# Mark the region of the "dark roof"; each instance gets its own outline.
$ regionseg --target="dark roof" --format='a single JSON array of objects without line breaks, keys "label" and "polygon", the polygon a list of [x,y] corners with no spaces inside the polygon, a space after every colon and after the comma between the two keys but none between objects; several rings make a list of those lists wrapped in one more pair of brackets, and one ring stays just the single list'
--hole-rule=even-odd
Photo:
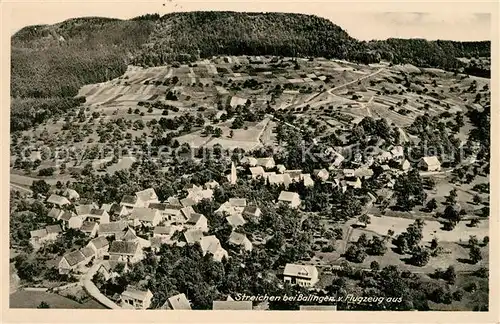
[{"label": "dark roof", "polygon": [[192,213],[189,220],[188,219],[187,224],[191,224],[195,225],[204,215],[197,213]]},{"label": "dark roof", "polygon": [[166,209],[167,207],[167,205],[163,203],[151,203],[147,206],[149,207],[147,208],[160,210],[162,211]]},{"label": "dark roof", "polygon": [[127,254],[131,255],[135,254],[139,246],[137,242],[123,241],[113,241],[109,249],[109,253],[112,254]]},{"label": "dark roof", "polygon": [[78,251],[75,251],[65,254],[64,257],[70,266],[76,265],[77,264],[85,260],[85,258],[81,251],[77,250]]},{"label": "dark roof", "polygon": [[259,208],[256,206],[247,206],[243,211],[243,213],[247,214],[251,214],[252,215],[256,214],[256,213]]},{"label": "dark roof", "polygon": [[121,203],[130,204],[135,204],[137,200],[137,198],[136,196],[126,195],[122,197]]},{"label": "dark roof", "polygon": [[102,216],[105,212],[105,210],[103,209],[92,209],[90,212],[91,216],[92,215]]},{"label": "dark roof", "polygon": [[124,207],[118,204],[115,203],[111,205],[110,210],[109,208],[110,213],[118,213],[122,211],[120,210]]},{"label": "dark roof", "polygon": [[193,199],[189,198],[185,198],[181,200],[181,202],[182,206],[187,207],[195,205],[196,203]]}]

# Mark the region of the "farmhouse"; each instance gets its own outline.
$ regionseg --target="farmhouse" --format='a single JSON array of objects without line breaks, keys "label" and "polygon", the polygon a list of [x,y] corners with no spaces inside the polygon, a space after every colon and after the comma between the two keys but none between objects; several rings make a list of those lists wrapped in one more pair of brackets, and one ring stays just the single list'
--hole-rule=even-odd
[{"label": "farmhouse", "polygon": [[314,180],[312,179],[310,174],[303,174],[302,176],[302,180],[305,187],[310,187],[314,186]]},{"label": "farmhouse", "polygon": [[158,197],[154,189],[153,188],[149,188],[135,193],[137,198],[141,205],[141,207],[146,207],[151,203],[159,203]]},{"label": "farmhouse", "polygon": [[197,242],[201,242],[201,241],[203,237],[203,233],[201,230],[197,229],[192,229],[194,230],[188,230],[185,232],[184,233],[184,237],[186,241],[187,244],[192,245],[190,244],[194,244]]},{"label": "farmhouse", "polygon": [[200,243],[204,256],[208,253],[212,253],[214,260],[215,260],[220,262],[224,257],[228,259],[228,254],[226,250],[221,247],[220,242],[215,235],[210,235],[212,236],[205,236],[201,239]]},{"label": "farmhouse", "polygon": [[246,199],[234,198],[230,198],[227,202],[223,203],[215,212],[217,214],[221,214],[225,212],[226,213],[230,215],[237,215],[237,214],[241,215],[246,206]]},{"label": "farmhouse", "polygon": [[87,204],[75,206],[75,210],[77,215],[81,217],[81,218],[85,220],[90,214],[91,216],[91,211],[94,209],[98,209],[98,206],[94,203],[90,204]]},{"label": "farmhouse", "polygon": [[139,261],[143,258],[143,253],[141,248],[138,242],[122,241],[113,241],[109,249],[109,253],[110,257],[115,256],[117,261],[135,263]]},{"label": "farmhouse", "polygon": [[109,248],[109,242],[106,237],[102,236],[92,239],[87,245],[87,247],[90,247],[94,252],[96,256],[96,258],[101,258],[105,254],[106,254]]},{"label": "farmhouse", "polygon": [[186,197],[186,198],[180,200],[181,205],[184,207],[189,207],[193,206],[197,204],[197,202],[191,198]]},{"label": "farmhouse", "polygon": [[198,213],[191,213],[189,220],[185,223],[186,228],[193,229],[198,229],[204,232],[208,232],[208,222],[207,218],[203,215]]},{"label": "farmhouse", "polygon": [[430,156],[426,157],[422,157],[418,165],[422,170],[429,171],[440,171],[441,169],[441,165],[437,157],[435,156]]},{"label": "farmhouse", "polygon": [[292,183],[292,179],[291,179],[289,174],[288,173],[280,174],[273,174],[275,173],[268,175],[268,183],[271,185],[284,185],[285,189],[286,188]]},{"label": "farmhouse", "polygon": [[49,211],[48,216],[56,220],[59,220],[60,218],[64,213],[64,211],[56,207],[54,207]]},{"label": "farmhouse", "polygon": [[95,252],[91,247],[87,246],[81,249],[80,250],[83,255],[84,255],[85,259],[84,264],[88,264],[92,259],[94,256],[95,258]]},{"label": "farmhouse", "polygon": [[88,221],[90,221],[95,222],[100,224],[105,223],[109,223],[110,219],[109,215],[105,210],[101,209],[92,209],[86,219]]},{"label": "farmhouse", "polygon": [[128,195],[124,195],[120,203],[120,205],[128,209],[132,209],[135,207],[140,207],[142,204],[140,200],[135,196]]},{"label": "farmhouse", "polygon": [[190,310],[192,309],[189,301],[183,292],[182,294],[179,294],[169,297],[165,302],[160,308],[161,309],[174,310]]},{"label": "farmhouse", "polygon": [[237,246],[245,250],[246,251],[251,251],[253,247],[251,242],[247,237],[245,234],[239,233],[233,231],[230,236],[229,239],[229,243],[233,245]]},{"label": "farmhouse", "polygon": [[66,254],[65,254],[60,261],[58,267],[60,275],[61,274],[68,274],[71,272],[78,272],[83,268],[86,263],[86,259],[83,253],[79,250],[68,253]]},{"label": "farmhouse", "polygon": [[168,239],[172,238],[171,237],[175,232],[175,228],[172,226],[156,226],[153,231],[153,237],[160,237]]},{"label": "farmhouse", "polygon": [[82,224],[81,228],[80,226],[80,231],[81,231],[90,237],[94,237],[97,233],[98,229],[100,225],[99,225],[95,222],[84,221]]},{"label": "farmhouse", "polygon": [[301,201],[299,196],[296,192],[281,191],[280,195],[278,198],[278,202],[280,202],[288,204],[290,207],[295,208],[299,206]]},{"label": "farmhouse", "polygon": [[257,179],[258,177],[262,177],[264,175],[265,171],[262,166],[258,166],[256,167],[250,167],[249,170],[251,174],[252,179]]},{"label": "farmhouse", "polygon": [[153,295],[150,290],[144,291],[136,289],[132,287],[128,286],[126,290],[120,295],[121,306],[126,309],[133,309],[144,310],[150,308],[151,302]]},{"label": "farmhouse", "polygon": [[128,229],[128,223],[125,221],[119,221],[117,222],[113,222],[101,224],[99,224],[98,231],[98,235],[101,236],[111,237],[115,237],[115,238],[121,234],[127,229]]},{"label": "farmhouse", "polygon": [[65,197],[54,194],[51,194],[47,200],[47,203],[56,206],[62,207],[62,206],[71,204],[71,202]]},{"label": "farmhouse", "polygon": [[233,215],[226,217],[227,222],[234,228],[244,225],[246,222],[244,218],[243,218],[241,214],[233,214]]},{"label": "farmhouse", "polygon": [[203,199],[207,199],[211,200],[213,196],[213,190],[209,189],[204,189],[200,187],[196,186],[193,186],[193,188],[187,189],[188,193],[188,194],[186,198],[191,199],[195,202],[198,203]]},{"label": "farmhouse", "polygon": [[275,162],[273,158],[271,157],[267,158],[261,158],[257,159],[257,166],[260,166],[266,169],[271,169],[275,167]]},{"label": "farmhouse", "polygon": [[284,281],[293,285],[297,284],[304,287],[311,287],[315,285],[318,281],[318,271],[316,267],[312,265],[304,265],[292,264],[288,263],[285,267],[283,274]]},{"label": "farmhouse", "polygon": [[162,221],[161,215],[159,210],[155,209],[148,208],[142,207],[135,207],[132,211],[130,215],[130,219],[132,222],[133,226],[137,226],[141,225],[149,227],[153,227],[158,225]]}]

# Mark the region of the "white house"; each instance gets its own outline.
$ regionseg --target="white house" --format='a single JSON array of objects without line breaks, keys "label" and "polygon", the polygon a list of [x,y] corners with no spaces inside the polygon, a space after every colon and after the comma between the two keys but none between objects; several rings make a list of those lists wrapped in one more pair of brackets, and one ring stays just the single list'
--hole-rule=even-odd
[{"label": "white house", "polygon": [[74,201],[80,199],[80,194],[79,196],[78,192],[73,189],[67,188],[63,193],[63,195],[69,199]]},{"label": "white house", "polygon": [[141,206],[142,207],[146,207],[151,203],[159,203],[159,200],[157,195],[154,189],[153,188],[149,188],[135,193],[138,199]]},{"label": "white house", "polygon": [[234,214],[227,217],[226,218],[227,222],[234,228],[244,225],[246,222],[244,218],[243,218],[241,214]]},{"label": "white house", "polygon": [[71,204],[71,202],[65,197],[59,195],[53,194],[52,195],[51,194],[47,200],[47,203],[57,206],[62,207],[62,206]]},{"label": "white house", "polygon": [[284,281],[293,285],[297,284],[304,287],[312,287],[319,281],[318,275],[318,271],[316,267],[312,265],[306,265],[292,264],[288,263],[285,267],[283,274]]},{"label": "white house", "polygon": [[94,237],[97,233],[99,226],[96,222],[94,222],[84,221],[79,229],[81,231],[90,237]]},{"label": "white house", "polygon": [[92,209],[90,212],[90,213],[86,218],[87,221],[95,222],[101,224],[110,222],[110,217],[108,213],[105,210],[101,209]]},{"label": "white house", "polygon": [[250,167],[249,170],[251,174],[252,179],[256,179],[263,176],[265,172],[265,171],[262,166],[258,166],[254,167]]},{"label": "white house", "polygon": [[422,157],[418,165],[422,170],[429,171],[440,171],[441,169],[441,165],[437,157],[435,156],[429,156],[425,157]]},{"label": "white house", "polygon": [[213,255],[213,259],[220,262],[224,257],[228,259],[228,254],[226,250],[221,247],[220,242],[215,235],[210,235],[212,236],[206,236],[202,237],[200,244],[203,252],[203,255],[207,255],[205,254],[210,253]]},{"label": "white house", "polygon": [[112,236],[116,238],[118,236],[125,231],[128,227],[128,223],[125,221],[119,221],[117,222],[113,222],[101,224],[99,224],[98,229],[98,235],[101,236],[112,237]]},{"label": "white house", "polygon": [[129,217],[132,221],[134,226],[145,225],[143,226],[153,227],[158,225],[162,220],[161,214],[159,210],[155,209],[148,208],[142,207],[135,207],[132,211]]},{"label": "white house", "polygon": [[198,213],[192,213],[189,219],[185,224],[186,227],[190,229],[198,229],[204,232],[208,232],[208,222],[207,218],[203,215]]},{"label": "white house", "polygon": [[109,242],[107,238],[103,236],[99,236],[99,237],[92,239],[86,246],[92,248],[95,254],[96,258],[102,258],[108,252],[109,248]]},{"label": "white house", "polygon": [[318,179],[322,181],[324,181],[328,180],[329,176],[329,172],[325,169],[324,168],[322,169],[317,169],[313,170],[313,175]]},{"label": "white house", "polygon": [[181,293],[183,294],[179,294],[169,297],[165,302],[160,308],[160,309],[173,310],[190,310],[192,309],[190,303],[185,294]]},{"label": "white house", "polygon": [[256,158],[252,157],[243,157],[240,162],[241,164],[250,166],[251,167],[256,166],[258,162]]},{"label": "white house", "polygon": [[82,252],[79,250],[65,254],[60,261],[58,267],[60,275],[61,274],[68,274],[71,272],[78,272],[83,268],[86,263],[86,259]]},{"label": "white house", "polygon": [[229,243],[233,245],[238,246],[246,251],[251,251],[253,248],[251,241],[249,240],[245,234],[239,233],[233,231],[230,236],[229,239]]},{"label": "white house", "polygon": [[139,261],[143,258],[143,252],[141,247],[138,242],[128,241],[113,241],[110,246],[108,252],[111,258],[114,256],[117,261],[122,262],[126,262],[135,263]]},{"label": "white house", "polygon": [[273,158],[271,157],[267,158],[261,158],[257,159],[257,166],[260,166],[266,169],[271,169],[275,167],[275,162]]},{"label": "white house", "polygon": [[132,287],[128,286],[125,291],[121,294],[120,299],[120,304],[123,308],[128,309],[133,309],[144,310],[150,308],[151,302],[153,295],[149,289],[145,291],[136,289]]},{"label": "white house", "polygon": [[281,192],[278,198],[278,202],[286,203],[287,204],[291,207],[293,208],[297,208],[300,204],[301,203],[299,194],[294,192],[282,191]]},{"label": "white house", "polygon": [[246,206],[243,211],[243,216],[245,216],[249,218],[258,218],[260,217],[262,213],[259,207],[255,206]]}]

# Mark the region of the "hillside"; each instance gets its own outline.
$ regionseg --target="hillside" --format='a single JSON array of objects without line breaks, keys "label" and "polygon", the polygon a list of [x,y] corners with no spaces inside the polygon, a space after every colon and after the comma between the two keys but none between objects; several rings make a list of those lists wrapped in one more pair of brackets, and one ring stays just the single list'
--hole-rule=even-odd
[{"label": "hillside", "polygon": [[[11,131],[26,129],[35,125],[59,112],[63,112],[79,105],[81,100],[68,100],[76,95],[81,85],[102,82],[123,74],[128,64],[144,66],[156,66],[174,62],[191,62],[200,57],[204,58],[216,55],[266,55],[337,58],[366,63],[373,63],[383,59],[399,63],[409,63],[420,66],[450,69],[464,68],[468,65],[460,61],[456,57],[489,56],[489,42],[469,43],[390,39],[386,41],[360,42],[351,37],[338,26],[326,19],[310,15],[275,13],[198,12],[168,14],[161,17],[157,14],[138,17],[131,20],[123,20],[93,17],[72,19],[53,25],[42,25],[26,27],[12,36],[11,85],[12,108]],[[467,71],[476,74],[486,75],[484,68],[473,67]]]}]

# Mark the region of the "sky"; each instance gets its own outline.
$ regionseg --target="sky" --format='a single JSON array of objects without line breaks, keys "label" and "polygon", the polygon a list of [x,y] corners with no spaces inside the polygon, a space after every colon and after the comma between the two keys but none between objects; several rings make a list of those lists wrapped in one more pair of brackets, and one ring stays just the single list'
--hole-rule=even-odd
[{"label": "sky", "polygon": [[23,27],[36,24],[53,24],[70,18],[90,16],[109,17],[127,19],[148,13],[166,14],[172,12],[202,10],[220,10],[270,12],[288,12],[314,14],[328,19],[348,32],[351,36],[361,40],[386,39],[391,37],[402,38],[424,38],[430,40],[440,39],[465,41],[472,40],[491,40],[492,5],[483,3],[461,3],[455,2],[418,4],[386,1],[382,3],[373,1],[344,3],[333,1],[317,0],[313,1],[297,0],[293,2],[281,0],[267,1],[257,0],[242,2],[229,1],[171,0],[143,0],[139,2],[108,0],[104,2],[94,0],[82,1],[51,2],[51,0],[37,0],[9,2],[4,3],[5,14],[9,15],[9,27],[12,34]]}]

